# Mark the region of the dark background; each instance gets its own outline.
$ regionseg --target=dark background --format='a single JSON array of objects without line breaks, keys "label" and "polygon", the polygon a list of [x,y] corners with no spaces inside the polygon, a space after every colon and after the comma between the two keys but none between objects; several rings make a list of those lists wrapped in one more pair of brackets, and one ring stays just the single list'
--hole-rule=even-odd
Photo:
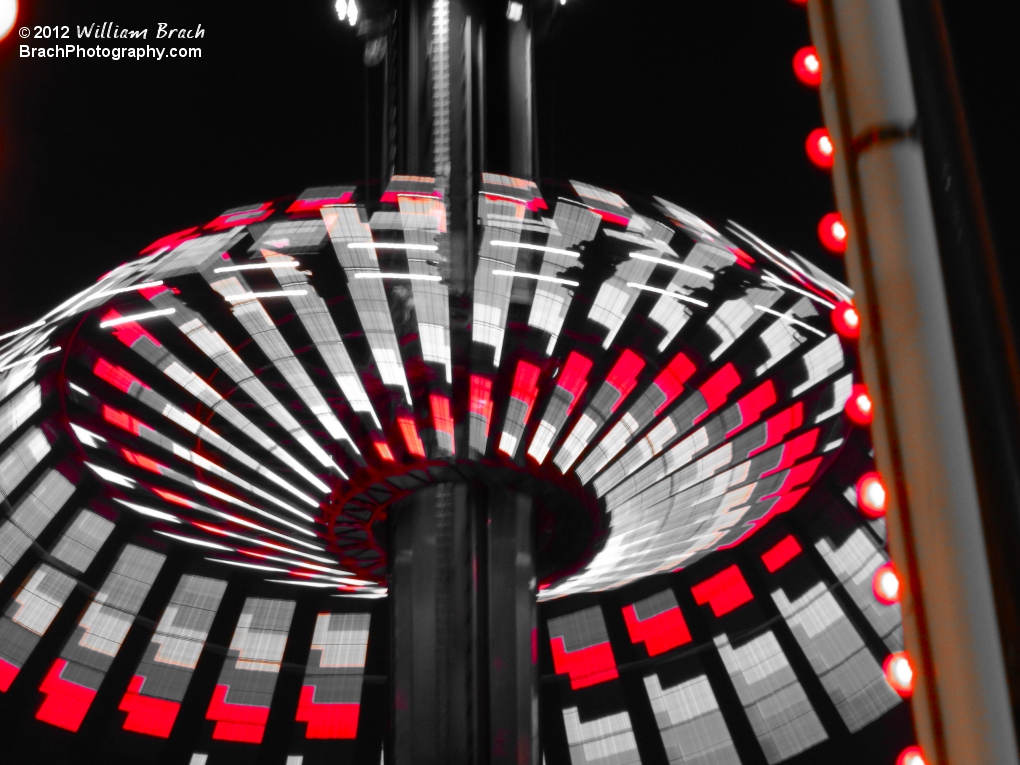
[{"label": "dark background", "polygon": [[[378,176],[378,150],[373,142],[368,171],[364,163],[366,82],[374,127],[381,84],[377,69],[365,75],[361,42],[347,24],[338,22],[330,0],[304,0],[300,3],[173,0],[23,0],[16,28],[0,46],[0,333],[31,321],[162,235],[208,221],[225,209],[294,193],[313,186]],[[550,33],[538,43],[536,64],[541,175],[582,180],[613,188],[662,195],[720,224],[731,217],[781,248],[794,250],[837,274],[842,266],[819,246],[814,226],[835,205],[828,175],[811,167],[802,148],[807,133],[822,123],[817,93],[796,82],[790,64],[794,51],[810,42],[805,9],[784,0],[568,0]],[[997,244],[1007,263],[1015,254],[1010,230],[1014,208],[1017,79],[1009,4],[946,0],[946,9]],[[19,59],[17,26],[41,24],[73,25],[105,20],[126,28],[155,27],[160,20],[174,27],[203,27],[202,57],[188,60]]]}]

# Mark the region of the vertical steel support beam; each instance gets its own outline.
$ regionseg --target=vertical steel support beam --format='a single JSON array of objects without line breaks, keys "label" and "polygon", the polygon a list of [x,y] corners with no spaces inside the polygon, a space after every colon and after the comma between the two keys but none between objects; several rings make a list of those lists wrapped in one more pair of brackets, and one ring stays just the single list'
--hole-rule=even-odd
[{"label": "vertical steel support beam", "polygon": [[475,484],[442,484],[419,491],[391,510],[391,571],[390,590],[392,641],[392,764],[397,765],[446,765],[450,763],[538,765],[537,687],[533,645],[536,623],[536,608],[531,497]]},{"label": "vertical steel support beam", "polygon": [[848,273],[863,321],[860,350],[865,376],[875,404],[873,435],[878,466],[890,487],[889,528],[890,550],[908,584],[903,606],[907,642],[918,673],[913,713],[928,763],[967,765],[974,763],[1017,763],[1017,752],[969,437],[923,150],[917,135],[917,113],[900,7],[889,0],[809,0],[812,35],[823,65],[822,106],[837,152],[834,180],[838,204],[849,232]]}]

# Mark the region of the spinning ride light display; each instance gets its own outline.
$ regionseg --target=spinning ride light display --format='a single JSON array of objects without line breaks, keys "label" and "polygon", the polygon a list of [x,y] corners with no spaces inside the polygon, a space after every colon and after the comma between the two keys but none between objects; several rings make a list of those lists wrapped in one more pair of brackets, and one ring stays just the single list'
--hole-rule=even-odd
[{"label": "spinning ride light display", "polygon": [[[479,480],[534,496],[539,612],[532,653],[541,670],[541,740],[547,762],[780,762],[808,750],[894,756],[912,741],[905,705],[884,679],[882,662],[902,647],[895,597],[876,598],[872,578],[886,563],[883,522],[857,484],[872,472],[866,425],[850,398],[862,392],[848,319],[853,294],[802,258],[780,252],[736,224],[717,228],[672,202],[629,198],[580,182],[546,187],[501,175],[482,175],[469,278],[457,287],[446,200],[432,177],[394,176],[378,199],[353,186],[310,189],[298,197],[238,208],[159,241],[30,325],[0,338],[0,482],[8,501],[0,530],[0,706],[28,727],[16,745],[24,761],[62,761],[83,740],[106,753],[130,743],[159,761],[243,762],[255,746],[308,762],[379,761],[386,726],[388,531],[398,501],[434,484]],[[33,754],[31,739],[41,728],[59,732],[42,754]]]}]

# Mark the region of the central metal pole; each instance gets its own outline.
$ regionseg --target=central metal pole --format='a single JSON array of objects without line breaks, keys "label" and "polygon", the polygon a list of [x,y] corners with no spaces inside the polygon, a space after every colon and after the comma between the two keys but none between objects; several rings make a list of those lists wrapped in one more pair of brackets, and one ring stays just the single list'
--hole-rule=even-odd
[{"label": "central metal pole", "polygon": [[393,730],[391,762],[395,765],[465,763],[518,765],[538,762],[536,666],[531,648],[536,612],[531,501],[528,496],[489,488],[483,484],[442,484],[423,490],[397,504],[391,512],[391,569]]}]

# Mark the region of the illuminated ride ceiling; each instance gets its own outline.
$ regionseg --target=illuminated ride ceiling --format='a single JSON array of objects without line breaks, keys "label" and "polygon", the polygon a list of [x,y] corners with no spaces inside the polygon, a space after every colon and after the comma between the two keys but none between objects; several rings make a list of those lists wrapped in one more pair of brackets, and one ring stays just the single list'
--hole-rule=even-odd
[{"label": "illuminated ride ceiling", "polygon": [[[733,223],[722,232],[672,202],[633,200],[577,181],[543,192],[532,182],[485,173],[478,199],[472,298],[451,287],[451,242],[444,199],[431,178],[394,176],[380,201],[362,199],[354,186],[310,189],[297,198],[234,209],[203,225],[164,238],[0,345],[0,394],[14,419],[30,417],[45,397],[57,396],[81,463],[103,483],[117,506],[146,516],[154,531],[223,564],[249,568],[268,579],[334,588],[369,598],[386,594],[386,516],[394,500],[430,483],[479,478],[538,495],[540,599],[613,588],[654,573],[675,570],[746,538],[777,514],[789,511],[823,474],[851,427],[843,411],[854,385],[855,352],[836,331],[851,292],[796,255],[782,254]],[[57,436],[33,427],[19,461],[40,460]]]}]

